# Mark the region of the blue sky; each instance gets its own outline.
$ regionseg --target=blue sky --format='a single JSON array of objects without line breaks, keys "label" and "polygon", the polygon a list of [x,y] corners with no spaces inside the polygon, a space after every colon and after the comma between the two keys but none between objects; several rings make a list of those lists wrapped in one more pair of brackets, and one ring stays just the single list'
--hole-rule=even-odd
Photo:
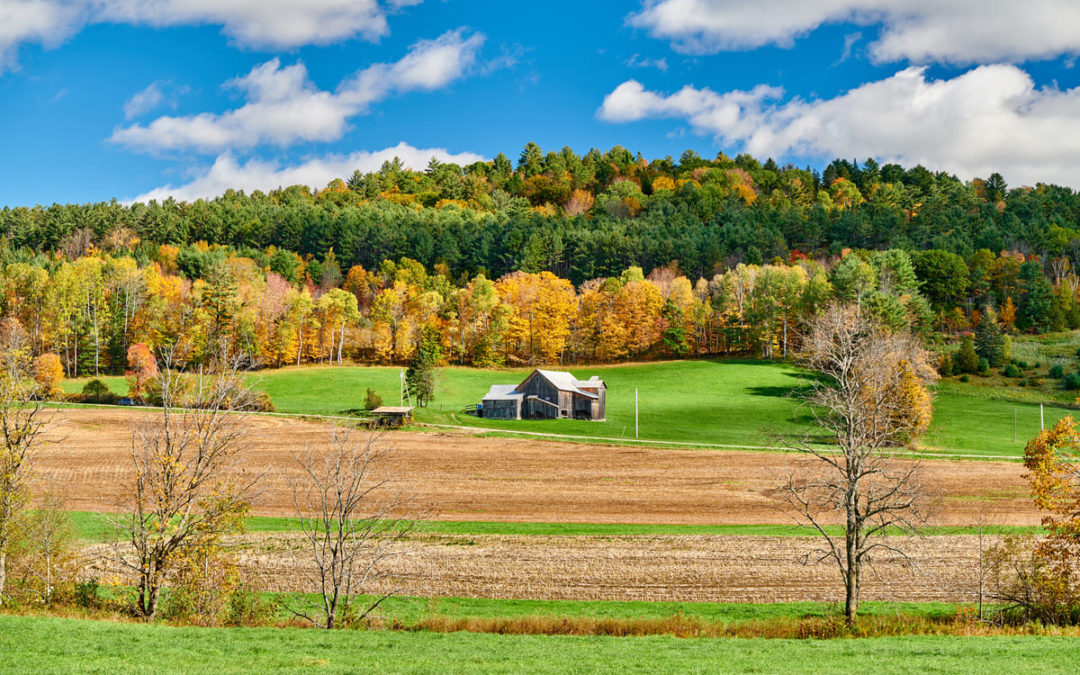
[{"label": "blue sky", "polygon": [[1074,62],[1080,50],[1080,4],[1049,0],[992,5],[970,0],[834,0],[814,4],[793,0],[668,0],[523,3],[470,0],[282,0],[269,7],[255,0],[0,0],[0,205],[211,196],[229,187],[266,189],[299,181],[320,188],[334,176],[375,168],[395,153],[420,166],[432,155],[464,161],[516,153],[531,140],[547,150],[569,145],[579,152],[621,144],[652,159],[693,148],[705,156],[743,152],[817,167],[836,156],[919,163],[969,178],[999,171],[1014,185],[1044,181],[1080,187],[1080,84]]}]

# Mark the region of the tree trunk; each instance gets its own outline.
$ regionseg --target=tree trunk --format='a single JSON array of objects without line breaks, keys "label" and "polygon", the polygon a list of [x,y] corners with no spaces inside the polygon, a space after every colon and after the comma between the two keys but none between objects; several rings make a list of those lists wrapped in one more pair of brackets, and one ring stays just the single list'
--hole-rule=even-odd
[{"label": "tree trunk", "polygon": [[[858,529],[849,510],[847,529],[845,536],[847,565],[845,579],[845,618],[848,626],[854,626],[857,614],[859,601],[860,563],[858,555]],[[848,504],[849,508],[854,505]]]},{"label": "tree trunk", "polygon": [[6,547],[6,542],[0,544],[0,605],[2,605],[6,589],[6,560],[7,556]]}]

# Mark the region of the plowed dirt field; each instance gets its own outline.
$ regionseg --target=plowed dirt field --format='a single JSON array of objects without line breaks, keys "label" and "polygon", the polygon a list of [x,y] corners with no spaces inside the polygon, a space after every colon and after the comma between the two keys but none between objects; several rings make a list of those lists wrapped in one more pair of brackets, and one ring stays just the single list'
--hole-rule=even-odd
[{"label": "plowed dirt field", "polygon": [[[539,440],[487,438],[455,433],[394,432],[383,439],[397,448],[397,473],[436,519],[530,522],[693,524],[758,524],[794,522],[779,487],[791,470],[810,460],[796,454],[614,447]],[[131,410],[66,410],[54,419],[48,435],[57,442],[47,447],[36,464],[37,471],[67,496],[72,510],[118,511],[122,487],[130,475],[131,425],[147,412]],[[923,463],[924,484],[940,497],[930,520],[936,525],[971,525],[981,521],[996,525],[1034,525],[1038,522],[1019,463],[929,460]],[[255,515],[293,516],[286,474],[294,469],[294,455],[308,445],[321,445],[327,439],[326,425],[278,417],[251,417],[245,423],[250,430],[243,456],[244,470],[265,474],[254,506]]]}]

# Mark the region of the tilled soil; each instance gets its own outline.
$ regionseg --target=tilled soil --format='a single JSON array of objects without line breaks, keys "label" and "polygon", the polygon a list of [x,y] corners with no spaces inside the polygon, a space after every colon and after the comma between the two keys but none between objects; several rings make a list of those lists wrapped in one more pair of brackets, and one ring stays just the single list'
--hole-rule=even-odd
[{"label": "tilled soil", "polygon": [[[391,592],[415,596],[579,600],[699,602],[732,602],[843,601],[843,589],[835,561],[821,558],[821,541],[809,538],[736,536],[598,536],[424,535],[395,544],[383,567],[394,574],[364,588],[370,593]],[[971,602],[977,597],[978,537],[968,536],[942,536],[924,538],[894,538],[889,541],[907,553],[882,552],[863,576],[862,600]],[[293,534],[257,534],[234,539],[244,575],[260,590],[314,592],[319,587],[310,576],[311,558],[300,536]],[[123,577],[105,558],[98,560],[87,573],[103,578]],[[108,547],[98,546],[88,553],[105,554]],[[992,537],[984,540],[985,547],[995,542]]]},{"label": "tilled soil", "polygon": [[[790,473],[813,461],[797,454],[616,447],[529,439],[493,438],[453,433],[393,432],[383,438],[397,450],[393,473],[410,487],[416,502],[436,519],[524,522],[695,524],[760,524],[793,522],[790,509],[779,488]],[[134,410],[82,409],[63,411],[52,421],[49,436],[56,442],[44,449],[34,468],[68,498],[69,509],[107,511],[123,510],[121,496],[131,473],[131,426],[148,413]],[[1035,525],[1040,519],[1029,498],[1021,464],[1008,462],[931,460],[923,463],[923,483],[937,497],[930,521],[938,525]],[[256,515],[294,516],[288,474],[295,471],[295,455],[306,447],[326,443],[326,425],[275,417],[251,417],[245,423],[249,431],[242,464],[245,471],[263,475],[253,504]],[[740,558],[723,558],[731,569],[724,588],[738,588]]]}]

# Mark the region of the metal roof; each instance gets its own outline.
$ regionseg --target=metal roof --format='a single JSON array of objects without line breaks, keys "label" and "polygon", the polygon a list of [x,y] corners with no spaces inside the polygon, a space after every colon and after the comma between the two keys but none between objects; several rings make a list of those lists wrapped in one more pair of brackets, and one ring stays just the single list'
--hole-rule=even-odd
[{"label": "metal roof", "polygon": [[523,394],[515,391],[517,385],[492,385],[487,395],[484,396],[483,400],[517,400],[522,398]]},{"label": "metal roof", "polygon": [[565,391],[570,391],[589,398],[598,398],[598,395],[590,392],[584,391],[579,387],[583,386],[603,386],[602,380],[595,376],[590,381],[582,381],[577,379],[570,373],[566,371],[552,371],[540,369],[536,369],[536,372],[553,384],[557,389]]}]

